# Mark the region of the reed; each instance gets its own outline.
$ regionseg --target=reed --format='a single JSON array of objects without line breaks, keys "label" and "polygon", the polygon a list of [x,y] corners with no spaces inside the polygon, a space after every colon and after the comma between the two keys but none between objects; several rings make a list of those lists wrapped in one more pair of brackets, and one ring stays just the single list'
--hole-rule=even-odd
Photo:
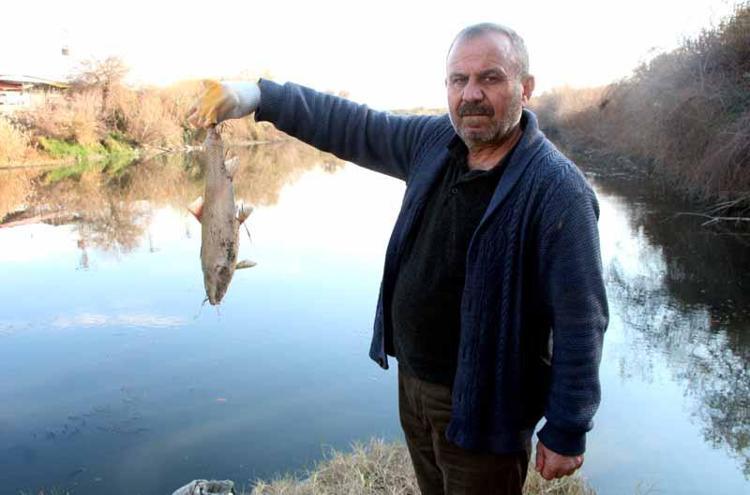
[{"label": "reed", "polygon": [[21,160],[25,158],[29,150],[30,140],[27,132],[20,126],[8,119],[0,116],[0,164]]},{"label": "reed", "polygon": [[733,14],[716,26],[704,30],[674,51],[661,54],[636,69],[630,77],[603,88],[577,90],[566,88],[542,95],[533,105],[546,132],[572,148],[594,155],[612,169],[624,163],[630,166],[629,170],[663,180],[689,198],[698,201],[722,202],[750,196],[750,1],[736,6]]}]

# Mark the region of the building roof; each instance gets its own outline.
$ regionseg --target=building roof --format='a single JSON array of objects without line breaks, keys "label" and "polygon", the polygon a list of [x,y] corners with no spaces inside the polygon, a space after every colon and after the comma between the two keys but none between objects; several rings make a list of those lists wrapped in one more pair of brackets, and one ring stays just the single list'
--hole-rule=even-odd
[{"label": "building roof", "polygon": [[59,89],[67,89],[70,85],[66,82],[25,75],[12,75],[0,74],[0,82],[16,83],[34,85],[43,85],[53,87]]}]

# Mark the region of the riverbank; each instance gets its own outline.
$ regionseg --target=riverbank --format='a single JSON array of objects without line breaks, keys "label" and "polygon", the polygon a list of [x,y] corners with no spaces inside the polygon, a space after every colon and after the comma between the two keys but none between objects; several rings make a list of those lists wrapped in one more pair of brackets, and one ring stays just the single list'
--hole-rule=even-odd
[{"label": "riverbank", "polygon": [[[290,475],[268,482],[257,479],[251,487],[236,486],[237,494],[245,495],[420,495],[406,446],[401,442],[388,443],[380,439],[372,439],[366,444],[354,444],[351,453],[331,450],[323,461],[301,478]],[[579,474],[548,482],[534,471],[532,462],[524,489],[524,495],[596,495],[596,493]],[[73,495],[73,492],[57,489],[41,490],[34,495]],[[33,495],[23,491],[20,495]]]},{"label": "riverbank", "polygon": [[[87,168],[98,165],[101,169],[112,169],[115,163],[117,169],[140,161],[149,160],[164,154],[176,154],[189,153],[202,150],[202,144],[186,144],[176,148],[160,148],[151,146],[135,147],[110,139],[92,146],[83,146],[73,143],[51,139],[39,138],[40,143],[43,153],[30,152],[25,158],[11,162],[0,163],[0,171],[7,171],[21,169],[59,169],[71,166],[77,166]],[[244,147],[275,144],[291,141],[290,137],[278,137],[270,140],[250,140],[232,141],[224,140],[226,147]],[[117,144],[113,148],[110,143]]]},{"label": "riverbank", "polygon": [[734,13],[715,27],[707,28],[674,51],[660,54],[634,70],[630,77],[605,87],[586,89],[564,88],[541,95],[532,103],[544,130],[552,139],[575,151],[586,155],[610,173],[639,174],[663,183],[695,204],[720,206],[713,214],[731,212],[735,215],[750,216],[750,3],[745,1],[736,7]]},{"label": "riverbank", "polygon": [[[378,439],[373,439],[367,444],[355,444],[350,452],[333,451],[303,479],[295,478],[290,476],[271,482],[258,481],[248,495],[337,495],[346,494],[369,495],[418,495],[419,491],[406,447],[403,443],[387,443]],[[580,476],[576,475],[552,482],[546,482],[531,466],[523,494],[532,495],[543,494],[554,495],[594,495],[595,493]]]},{"label": "riverbank", "polygon": [[[0,115],[0,168],[36,165],[42,163],[46,166],[62,165],[70,162],[120,160],[125,156],[148,157],[158,153],[188,151],[199,145],[203,138],[203,131],[191,128],[185,121],[190,107],[202,90],[200,81],[186,81],[167,87],[131,88],[122,82],[128,70],[116,60],[108,59],[90,65],[73,79],[70,89],[58,94],[49,94],[33,107]],[[270,125],[256,122],[251,118],[222,124],[222,133],[227,143],[253,143],[275,141],[287,137]]]}]

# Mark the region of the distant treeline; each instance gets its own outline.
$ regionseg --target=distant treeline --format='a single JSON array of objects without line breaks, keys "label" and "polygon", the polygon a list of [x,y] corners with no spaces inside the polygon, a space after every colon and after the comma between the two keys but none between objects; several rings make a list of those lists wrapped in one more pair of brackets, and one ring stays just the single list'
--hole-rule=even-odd
[{"label": "distant treeline", "polygon": [[575,151],[592,155],[604,170],[647,174],[664,181],[693,200],[726,204],[742,210],[750,209],[750,1],[736,6],[733,14],[716,26],[704,30],[694,38],[687,40],[676,50],[659,55],[636,69],[629,78],[603,88],[581,90],[563,89],[544,94],[533,103],[541,124],[550,137]]}]

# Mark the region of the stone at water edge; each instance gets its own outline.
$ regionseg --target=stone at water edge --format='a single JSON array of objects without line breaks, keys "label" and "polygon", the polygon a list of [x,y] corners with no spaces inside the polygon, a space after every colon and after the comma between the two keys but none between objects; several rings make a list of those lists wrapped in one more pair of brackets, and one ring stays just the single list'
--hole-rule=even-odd
[{"label": "stone at water edge", "polygon": [[174,491],[172,495],[230,495],[234,494],[234,483],[230,480],[195,480]]}]

